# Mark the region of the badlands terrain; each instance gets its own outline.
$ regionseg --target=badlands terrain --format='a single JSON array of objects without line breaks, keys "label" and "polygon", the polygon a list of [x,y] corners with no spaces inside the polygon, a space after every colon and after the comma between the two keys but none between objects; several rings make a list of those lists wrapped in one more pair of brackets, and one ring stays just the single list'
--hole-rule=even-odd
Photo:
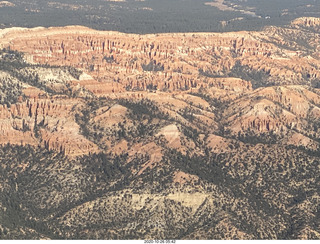
[{"label": "badlands terrain", "polygon": [[320,239],[319,183],[320,157],[320,18],[298,18],[285,27],[267,27],[258,32],[153,34],[143,35],[99,31],[80,26],[24,28],[0,29],[0,239]]}]

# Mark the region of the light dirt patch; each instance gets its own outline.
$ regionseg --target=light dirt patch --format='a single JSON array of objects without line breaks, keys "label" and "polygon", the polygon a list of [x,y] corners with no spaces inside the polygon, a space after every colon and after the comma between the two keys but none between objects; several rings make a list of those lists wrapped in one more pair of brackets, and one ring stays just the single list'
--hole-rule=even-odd
[{"label": "light dirt patch", "polygon": [[0,8],[3,7],[12,7],[17,6],[15,4],[7,1],[0,1]]},{"label": "light dirt patch", "polygon": [[189,174],[181,171],[178,171],[174,173],[173,183],[174,181],[174,183],[185,184],[187,182],[189,183],[195,181],[199,179],[198,176]]},{"label": "light dirt patch", "polygon": [[167,198],[173,200],[177,202],[181,202],[181,204],[187,207],[191,207],[194,211],[203,203],[208,196],[208,195],[201,193],[183,193],[180,192],[176,193],[172,193],[167,196]]},{"label": "light dirt patch", "polygon": [[224,4],[224,0],[215,0],[215,2],[206,2],[205,5],[209,5],[210,6],[217,7],[219,10],[224,11],[235,11],[235,9]]},{"label": "light dirt patch", "polygon": [[[217,8],[222,11],[229,11],[240,12],[244,14],[249,15],[253,17],[257,17],[261,18],[261,17],[256,15],[254,12],[247,10],[242,9],[240,10],[234,8],[229,6],[224,3],[226,1],[222,0],[216,0],[213,2],[206,2],[205,5],[212,6]],[[238,4],[237,6],[239,6]]]},{"label": "light dirt patch", "polygon": [[100,108],[97,112],[98,115],[94,118],[95,123],[96,122],[100,122],[105,126],[111,126],[123,121],[126,118],[127,108],[124,107],[120,105],[116,104],[110,108],[106,107]]},{"label": "light dirt patch", "polygon": [[316,150],[317,146],[318,148],[318,143],[317,143],[313,140],[299,133],[294,133],[288,140],[288,144],[297,146],[301,146],[315,150]]},{"label": "light dirt patch", "polygon": [[163,135],[168,142],[168,144],[172,144],[173,143],[177,140],[181,141],[180,140],[179,138],[180,136],[180,132],[176,125],[175,124],[171,124],[161,129],[161,131],[156,136]]},{"label": "light dirt patch", "polygon": [[84,72],[80,75],[79,79],[80,81],[87,80],[93,80],[93,77],[88,74]]},{"label": "light dirt patch", "polygon": [[45,96],[46,93],[38,88],[29,86],[22,90],[22,91],[25,95],[26,97],[31,98],[38,98],[42,96]]},{"label": "light dirt patch", "polygon": [[227,152],[231,150],[229,147],[229,145],[232,145],[232,141],[228,139],[215,135],[212,134],[208,137],[206,142],[208,147],[211,148],[212,152],[219,153]]}]

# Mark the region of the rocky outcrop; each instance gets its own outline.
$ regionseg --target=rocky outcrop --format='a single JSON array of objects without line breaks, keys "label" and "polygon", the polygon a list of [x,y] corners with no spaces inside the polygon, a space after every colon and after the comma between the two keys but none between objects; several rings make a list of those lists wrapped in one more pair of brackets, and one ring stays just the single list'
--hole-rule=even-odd
[{"label": "rocky outcrop", "polygon": [[310,91],[304,87],[298,86],[290,86],[286,87],[276,87],[264,88],[256,92],[257,95],[264,96],[273,101],[280,104],[289,111],[293,113],[299,117],[306,118],[309,116],[310,110],[314,109],[316,106],[320,104],[320,96],[314,92]]},{"label": "rocky outcrop", "polygon": [[41,146],[49,150],[55,150],[70,156],[75,156],[97,151],[97,146],[92,143],[83,137],[80,133],[79,125],[75,123],[72,109],[79,101],[75,100],[55,98],[57,99],[39,99],[29,100],[23,103],[14,104],[9,108],[5,105],[0,106],[0,144],[8,144],[6,143],[22,145],[28,144],[36,146]]},{"label": "rocky outcrop", "polygon": [[[289,112],[284,110],[280,107],[274,103],[266,99],[262,99],[255,102],[252,102],[247,100],[241,101],[238,108],[234,107],[228,109],[225,116],[229,118],[227,120],[230,125],[228,128],[235,133],[252,130],[256,133],[275,131],[275,132],[286,131],[287,127],[291,127],[300,126],[297,119],[295,115]],[[229,116],[227,113],[231,112],[233,115]],[[234,114],[235,109],[239,111]]]},{"label": "rocky outcrop", "polygon": [[320,27],[320,20],[319,18],[309,17],[302,17],[297,19],[296,19],[290,23],[294,26],[313,27]]},{"label": "rocky outcrop", "polygon": [[[20,70],[26,74],[37,74],[39,83],[28,84],[21,82],[21,94],[16,95],[16,104],[1,107],[1,143],[40,145],[50,150],[57,150],[69,155],[79,155],[98,151],[98,146],[107,150],[119,152],[136,150],[140,146],[130,144],[129,137],[142,132],[152,125],[154,129],[148,133],[157,140],[164,137],[170,147],[178,149],[184,153],[195,146],[196,131],[200,129],[210,134],[220,133],[223,127],[224,133],[230,132],[232,136],[251,133],[258,135],[262,133],[274,133],[282,135],[293,129],[301,133],[306,130],[312,138],[319,134],[311,128],[317,128],[316,124],[308,125],[311,120],[316,121],[320,116],[320,93],[309,86],[317,87],[320,74],[319,35],[306,30],[305,28],[317,28],[319,19],[296,19],[290,28],[270,27],[261,32],[215,33],[194,33],[139,35],[97,31],[77,26],[53,28],[36,28],[32,29],[16,28],[0,31],[1,40],[0,45],[24,52],[26,62],[77,67],[83,72],[75,76],[65,68],[28,67]],[[93,135],[81,136],[79,124],[75,121],[75,107],[94,97],[102,102],[100,108],[87,107],[89,115],[86,122]],[[119,105],[119,101],[128,100],[139,109],[147,110],[140,101],[146,99],[158,110],[157,119],[153,120],[143,115],[143,122],[128,118],[135,112],[128,107]],[[210,140],[212,150],[222,150],[214,140]],[[156,152],[161,151],[160,146],[144,142]],[[189,140],[184,134],[185,132],[194,139]],[[167,117],[170,121],[157,123]],[[302,40],[308,40],[308,46]]]},{"label": "rocky outcrop", "polygon": [[[44,29],[46,28],[10,30],[3,32],[2,46],[7,46],[27,53],[26,59],[36,63],[60,65],[71,65],[87,72],[103,86],[116,87],[110,91],[120,91],[124,89],[143,90],[182,90],[210,85],[216,85],[230,89],[230,87],[239,86],[236,90],[240,92],[249,88],[250,84],[236,80],[220,80],[216,83],[211,81],[211,77],[232,76],[247,79],[259,80],[263,78],[265,83],[286,84],[304,84],[309,80],[318,79],[320,73],[316,67],[320,67],[319,60],[302,55],[298,40],[289,42],[283,33],[288,34],[294,30],[293,36],[303,36],[302,30],[294,29],[275,29],[277,35],[273,35],[271,29],[261,32],[250,33],[246,32],[215,34],[216,33],[199,33],[142,35],[125,34],[114,32],[95,31],[84,27],[72,27]],[[108,88],[97,89],[97,94],[105,90],[109,92]],[[310,22],[316,23],[316,19]]]}]

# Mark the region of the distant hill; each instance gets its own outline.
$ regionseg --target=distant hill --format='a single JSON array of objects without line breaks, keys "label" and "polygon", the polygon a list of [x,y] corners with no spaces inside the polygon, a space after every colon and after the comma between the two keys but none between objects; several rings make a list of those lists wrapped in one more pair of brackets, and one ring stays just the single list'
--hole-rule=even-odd
[{"label": "distant hill", "polygon": [[32,0],[28,1],[14,0],[9,1],[0,1],[0,28],[5,28],[17,26],[22,27],[36,27],[40,25],[47,27],[54,26],[81,25],[100,30],[111,30],[129,33],[163,33],[186,32],[222,32],[248,30],[260,30],[266,25],[281,26],[289,24],[291,20],[300,17],[320,17],[320,0],[284,0],[280,1],[276,0],[261,1],[253,0],[244,1],[240,0],[145,0],[141,1],[133,0],[97,0],[93,1],[89,0],[68,0],[52,1]]}]

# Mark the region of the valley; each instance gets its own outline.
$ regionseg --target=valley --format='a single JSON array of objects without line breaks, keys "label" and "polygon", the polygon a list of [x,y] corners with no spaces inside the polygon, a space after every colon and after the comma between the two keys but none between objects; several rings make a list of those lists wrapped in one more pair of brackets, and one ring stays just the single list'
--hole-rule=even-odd
[{"label": "valley", "polygon": [[319,239],[319,182],[320,54],[320,19],[302,17],[283,27],[269,26],[262,30],[219,33],[161,33],[144,35],[94,30],[83,26],[16,28],[0,30],[0,176],[0,239]]}]

